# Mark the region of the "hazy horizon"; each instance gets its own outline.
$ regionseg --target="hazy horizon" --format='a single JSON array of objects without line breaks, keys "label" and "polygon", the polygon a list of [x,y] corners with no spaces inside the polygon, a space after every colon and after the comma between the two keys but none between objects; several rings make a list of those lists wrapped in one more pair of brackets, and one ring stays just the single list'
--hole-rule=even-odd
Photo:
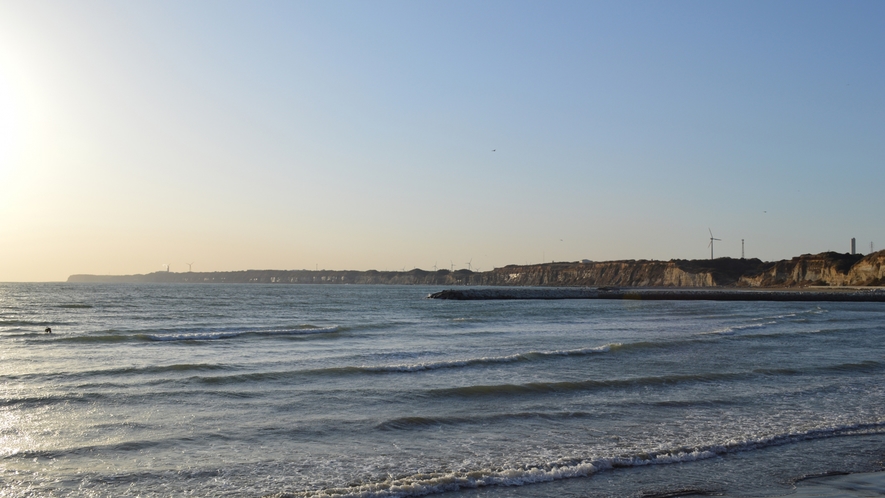
[{"label": "hazy horizon", "polygon": [[167,263],[174,272],[259,269],[397,270],[470,267],[483,271],[506,265],[581,260],[708,258],[709,228],[717,239],[714,256],[740,257],[743,238],[747,257],[770,261],[831,250],[844,253],[855,236],[859,253],[885,248],[880,189],[885,183],[885,56],[885,4],[878,2],[480,2],[116,2],[7,1],[0,3],[0,281],[64,281],[70,274],[138,274],[162,270]]}]

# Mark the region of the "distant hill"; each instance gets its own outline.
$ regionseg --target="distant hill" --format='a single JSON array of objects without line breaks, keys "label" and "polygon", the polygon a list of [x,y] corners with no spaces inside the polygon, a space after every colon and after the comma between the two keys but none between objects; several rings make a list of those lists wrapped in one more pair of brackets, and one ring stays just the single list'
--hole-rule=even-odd
[{"label": "distant hill", "polygon": [[464,270],[448,270],[428,271],[417,269],[407,271],[251,270],[227,272],[161,272],[120,276],[72,275],[66,281],[84,283],[182,283],[345,284],[432,285],[531,286],[555,286],[566,287],[589,286],[664,287],[758,287],[847,286],[872,286],[885,285],[885,250],[865,256],[828,252],[814,255],[808,254],[776,262],[764,262],[757,259],[672,260],[668,261],[632,260],[597,262],[568,262],[531,265],[510,265],[483,272]]}]

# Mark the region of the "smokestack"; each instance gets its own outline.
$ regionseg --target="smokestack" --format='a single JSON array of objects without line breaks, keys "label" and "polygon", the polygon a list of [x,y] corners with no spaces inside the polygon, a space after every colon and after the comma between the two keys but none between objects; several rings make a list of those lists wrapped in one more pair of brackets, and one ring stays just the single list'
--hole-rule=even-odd
[{"label": "smokestack", "polygon": [[850,254],[853,255],[857,254],[856,253],[856,240],[855,238],[851,238],[850,250]]}]

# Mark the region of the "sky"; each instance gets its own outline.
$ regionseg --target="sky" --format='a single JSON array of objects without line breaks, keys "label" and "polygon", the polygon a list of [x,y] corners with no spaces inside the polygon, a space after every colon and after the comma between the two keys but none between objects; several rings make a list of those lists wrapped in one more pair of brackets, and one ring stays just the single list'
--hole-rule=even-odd
[{"label": "sky", "polygon": [[743,239],[746,256],[769,261],[832,250],[846,253],[853,236],[861,253],[885,248],[885,2],[877,1],[403,1],[0,1],[0,281],[62,281],[72,274],[132,274],[158,271],[274,269],[426,270],[470,268],[483,271],[506,265],[581,260],[709,258],[710,230],[716,238],[714,256],[740,257]]}]

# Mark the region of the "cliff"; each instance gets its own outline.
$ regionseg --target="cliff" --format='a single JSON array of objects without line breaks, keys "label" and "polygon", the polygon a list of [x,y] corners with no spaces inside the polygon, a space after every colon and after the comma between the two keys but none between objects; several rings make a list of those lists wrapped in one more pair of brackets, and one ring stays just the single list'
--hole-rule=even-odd
[{"label": "cliff", "polygon": [[830,252],[813,255],[803,255],[787,261],[776,262],[754,274],[743,275],[738,284],[751,287],[796,286],[808,285],[831,286],[876,286],[885,285],[885,251],[879,251],[866,256],[843,254]]},{"label": "cliff", "polygon": [[763,262],[757,259],[673,260],[668,261],[632,260],[580,263],[553,263],[533,265],[510,265],[485,272],[437,270],[432,272],[418,269],[404,272],[374,271],[251,270],[230,272],[190,272],[182,273],[158,272],[141,275],[115,276],[71,275],[67,282],[114,283],[233,283],[445,285],[593,287],[606,286],[629,287],[745,287],[866,286],[885,285],[885,250],[865,256],[834,253],[808,254],[777,262]]}]

